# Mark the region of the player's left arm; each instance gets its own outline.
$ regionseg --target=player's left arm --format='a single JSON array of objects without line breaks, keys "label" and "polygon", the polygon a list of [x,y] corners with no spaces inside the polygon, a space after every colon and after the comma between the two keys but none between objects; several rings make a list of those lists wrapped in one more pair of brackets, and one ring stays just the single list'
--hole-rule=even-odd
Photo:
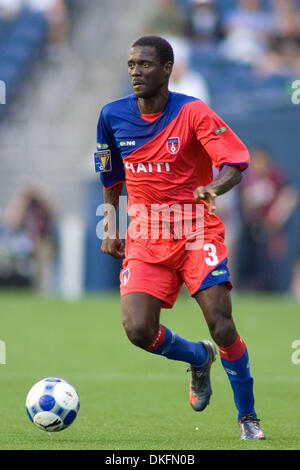
[{"label": "player's left arm", "polygon": [[205,200],[209,204],[209,214],[215,213],[216,207],[216,197],[229,191],[241,181],[242,177],[242,172],[238,166],[227,165],[225,164],[220,171],[216,178],[209,184],[205,186],[198,186],[194,192],[194,196],[197,201]]},{"label": "player's left arm", "polygon": [[242,171],[246,169],[249,163],[249,152],[243,143],[228,125],[211,109],[204,103],[198,100],[191,104],[191,124],[197,140],[201,143],[215,168],[219,169],[219,174],[212,182],[205,186],[201,186],[195,189],[194,196],[197,201],[203,200],[209,203],[209,214],[213,213],[216,208],[215,203],[216,197],[227,192],[240,182],[242,178]]}]

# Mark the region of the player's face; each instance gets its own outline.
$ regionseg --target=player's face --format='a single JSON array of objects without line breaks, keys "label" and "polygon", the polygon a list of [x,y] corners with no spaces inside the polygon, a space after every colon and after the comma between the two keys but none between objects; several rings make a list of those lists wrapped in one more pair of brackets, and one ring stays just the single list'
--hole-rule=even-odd
[{"label": "player's face", "polygon": [[151,98],[158,94],[161,88],[167,84],[171,71],[172,64],[169,63],[162,65],[157,58],[155,48],[147,46],[138,46],[131,48],[128,63],[128,70],[131,81],[134,94],[139,98],[145,98],[143,99]]}]

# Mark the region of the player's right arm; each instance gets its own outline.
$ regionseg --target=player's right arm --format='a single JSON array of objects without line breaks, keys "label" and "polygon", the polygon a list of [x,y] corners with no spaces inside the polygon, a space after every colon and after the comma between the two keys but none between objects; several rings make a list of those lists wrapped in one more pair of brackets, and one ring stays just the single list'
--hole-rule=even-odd
[{"label": "player's right arm", "polygon": [[100,173],[100,179],[103,185],[103,197],[105,206],[104,211],[104,216],[103,239],[101,249],[104,253],[108,254],[118,259],[124,257],[124,250],[122,241],[119,236],[119,233],[115,230],[111,230],[112,227],[116,227],[116,211],[125,181],[125,173],[122,159],[115,141],[114,135],[110,121],[110,114],[107,105],[101,112],[98,123],[97,130],[97,134],[98,152],[95,153],[95,171]]},{"label": "player's right arm", "polygon": [[[124,248],[122,240],[120,238],[117,229],[112,237],[110,234],[110,227],[116,227],[116,212],[119,202],[119,197],[121,196],[124,184],[125,183],[120,183],[108,189],[103,188],[103,193],[105,208],[104,214],[103,239],[101,247],[102,252],[110,255],[117,259],[124,258]],[[112,206],[115,210],[108,210]]]}]

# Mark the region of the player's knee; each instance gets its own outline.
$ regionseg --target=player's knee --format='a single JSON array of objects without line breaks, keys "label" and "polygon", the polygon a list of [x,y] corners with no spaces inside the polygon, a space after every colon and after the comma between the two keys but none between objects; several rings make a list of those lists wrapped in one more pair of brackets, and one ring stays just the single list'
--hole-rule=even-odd
[{"label": "player's knee", "polygon": [[231,345],[235,341],[236,337],[236,329],[231,314],[231,312],[222,310],[224,311],[219,311],[214,314],[211,321],[208,326],[212,337],[215,342],[220,346],[225,347]]},{"label": "player's knee", "polygon": [[213,338],[217,345],[225,347],[230,346],[235,341],[236,337],[236,332],[234,324],[232,320],[226,319],[221,320],[223,321],[219,321],[215,323],[211,331],[212,338]]},{"label": "player's knee", "polygon": [[123,325],[128,338],[135,346],[145,349],[152,343],[155,334],[149,326],[142,324],[135,323],[123,321]]}]

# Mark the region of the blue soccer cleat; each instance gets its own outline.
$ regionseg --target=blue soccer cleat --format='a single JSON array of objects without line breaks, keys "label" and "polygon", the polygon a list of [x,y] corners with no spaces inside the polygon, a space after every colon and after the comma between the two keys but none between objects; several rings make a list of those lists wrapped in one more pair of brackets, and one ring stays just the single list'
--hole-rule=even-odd
[{"label": "blue soccer cleat", "polygon": [[240,431],[241,439],[244,440],[264,440],[265,438],[264,432],[262,430],[260,426],[260,420],[253,415],[250,414],[245,416],[238,420]]}]

